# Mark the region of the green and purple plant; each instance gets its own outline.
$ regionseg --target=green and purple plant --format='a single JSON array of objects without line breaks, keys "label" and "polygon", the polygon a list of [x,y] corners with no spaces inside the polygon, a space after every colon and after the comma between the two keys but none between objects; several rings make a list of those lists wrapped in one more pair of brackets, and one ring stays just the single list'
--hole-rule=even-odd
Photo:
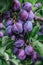
[{"label": "green and purple plant", "polygon": [[[0,0],[0,65],[43,65],[43,4],[39,2],[41,1],[39,0],[40,1],[36,0],[32,0],[34,1],[30,0]],[[41,2],[43,2],[42,0]]]}]

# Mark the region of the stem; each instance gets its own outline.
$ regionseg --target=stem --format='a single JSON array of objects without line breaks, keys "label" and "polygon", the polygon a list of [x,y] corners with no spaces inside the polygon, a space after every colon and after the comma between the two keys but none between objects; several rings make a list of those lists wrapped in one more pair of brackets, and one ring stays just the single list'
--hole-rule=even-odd
[{"label": "stem", "polygon": [[[36,16],[34,18],[35,21],[39,21],[43,22],[43,18]],[[38,9],[35,13],[35,14],[39,12],[41,9]],[[42,10],[43,12],[43,9]]]},{"label": "stem", "polygon": [[36,14],[41,10],[43,9],[36,9],[38,10],[34,13]]},{"label": "stem", "polygon": [[37,16],[36,17],[35,15],[34,20],[37,21],[43,22],[43,18],[41,18]]}]

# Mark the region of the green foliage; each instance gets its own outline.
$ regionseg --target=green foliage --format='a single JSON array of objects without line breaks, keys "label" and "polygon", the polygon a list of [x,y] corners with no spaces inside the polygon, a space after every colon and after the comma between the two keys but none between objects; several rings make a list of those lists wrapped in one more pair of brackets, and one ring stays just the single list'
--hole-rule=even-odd
[{"label": "green foliage", "polygon": [[14,43],[13,42],[8,36],[4,36],[2,39],[2,46],[3,46],[8,49],[13,47],[10,46]]},{"label": "green foliage", "polygon": [[42,62],[40,61],[38,61],[34,64],[37,65],[42,65]]},{"label": "green foliage", "polygon": [[[15,65],[18,65],[19,62],[21,62],[18,59],[17,60],[15,55],[13,55],[12,49],[9,47],[9,45],[11,45],[12,42],[11,39],[8,36],[5,36],[2,38],[2,44],[0,48],[0,57],[1,57],[1,59],[0,62],[2,62],[0,63],[1,65],[3,64],[3,65],[10,65],[10,62],[14,63]],[[4,59],[2,60],[2,59]],[[11,61],[9,62],[9,61]],[[1,64],[1,63],[3,63]],[[7,46],[8,46],[8,47]],[[10,58],[11,57],[11,58]]]},{"label": "green foliage", "polygon": [[32,45],[34,48],[36,52],[37,50],[37,53],[41,56],[43,56],[43,44],[37,40],[34,40],[33,38],[32,42],[33,40]]},{"label": "green foliage", "polygon": [[9,41],[9,37],[8,36],[4,36],[2,39],[2,45],[6,46],[5,45],[6,43],[7,45]]},{"label": "green foliage", "polygon": [[12,0],[0,0],[0,13],[3,13],[7,11],[12,5]]},{"label": "green foliage", "polygon": [[39,27],[38,26],[34,26],[34,27],[31,33],[31,37],[35,37],[37,34],[39,30]]},{"label": "green foliage", "polygon": [[43,8],[43,0],[37,0],[37,2],[41,2]]},{"label": "green foliage", "polygon": [[23,61],[25,62],[21,61],[21,65],[31,65],[32,64],[31,60],[27,58],[26,60]]},{"label": "green foliage", "polygon": [[34,5],[37,1],[38,0],[32,0],[34,1],[30,0],[25,0],[26,2],[30,2]]},{"label": "green foliage", "polygon": [[43,35],[40,35],[40,37],[39,35],[37,39],[41,42],[43,42]]},{"label": "green foliage", "polygon": [[15,55],[12,55],[12,58],[8,60],[11,62],[16,65],[19,65],[20,62],[21,61],[17,59]]}]

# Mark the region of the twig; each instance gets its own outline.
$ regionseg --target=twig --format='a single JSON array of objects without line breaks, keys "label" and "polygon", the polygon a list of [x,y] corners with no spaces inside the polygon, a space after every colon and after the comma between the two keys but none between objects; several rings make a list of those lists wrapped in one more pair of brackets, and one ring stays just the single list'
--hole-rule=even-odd
[{"label": "twig", "polygon": [[41,18],[37,16],[35,16],[34,19],[35,21],[39,21],[43,22],[43,18]]}]

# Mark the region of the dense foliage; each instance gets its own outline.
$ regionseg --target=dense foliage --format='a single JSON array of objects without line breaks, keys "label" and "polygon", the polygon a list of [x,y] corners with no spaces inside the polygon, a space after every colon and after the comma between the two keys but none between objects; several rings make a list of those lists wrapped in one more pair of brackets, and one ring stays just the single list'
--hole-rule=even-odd
[{"label": "dense foliage", "polygon": [[41,0],[32,0],[34,1],[30,0],[0,0],[0,65],[43,65],[43,0],[39,1]]}]

